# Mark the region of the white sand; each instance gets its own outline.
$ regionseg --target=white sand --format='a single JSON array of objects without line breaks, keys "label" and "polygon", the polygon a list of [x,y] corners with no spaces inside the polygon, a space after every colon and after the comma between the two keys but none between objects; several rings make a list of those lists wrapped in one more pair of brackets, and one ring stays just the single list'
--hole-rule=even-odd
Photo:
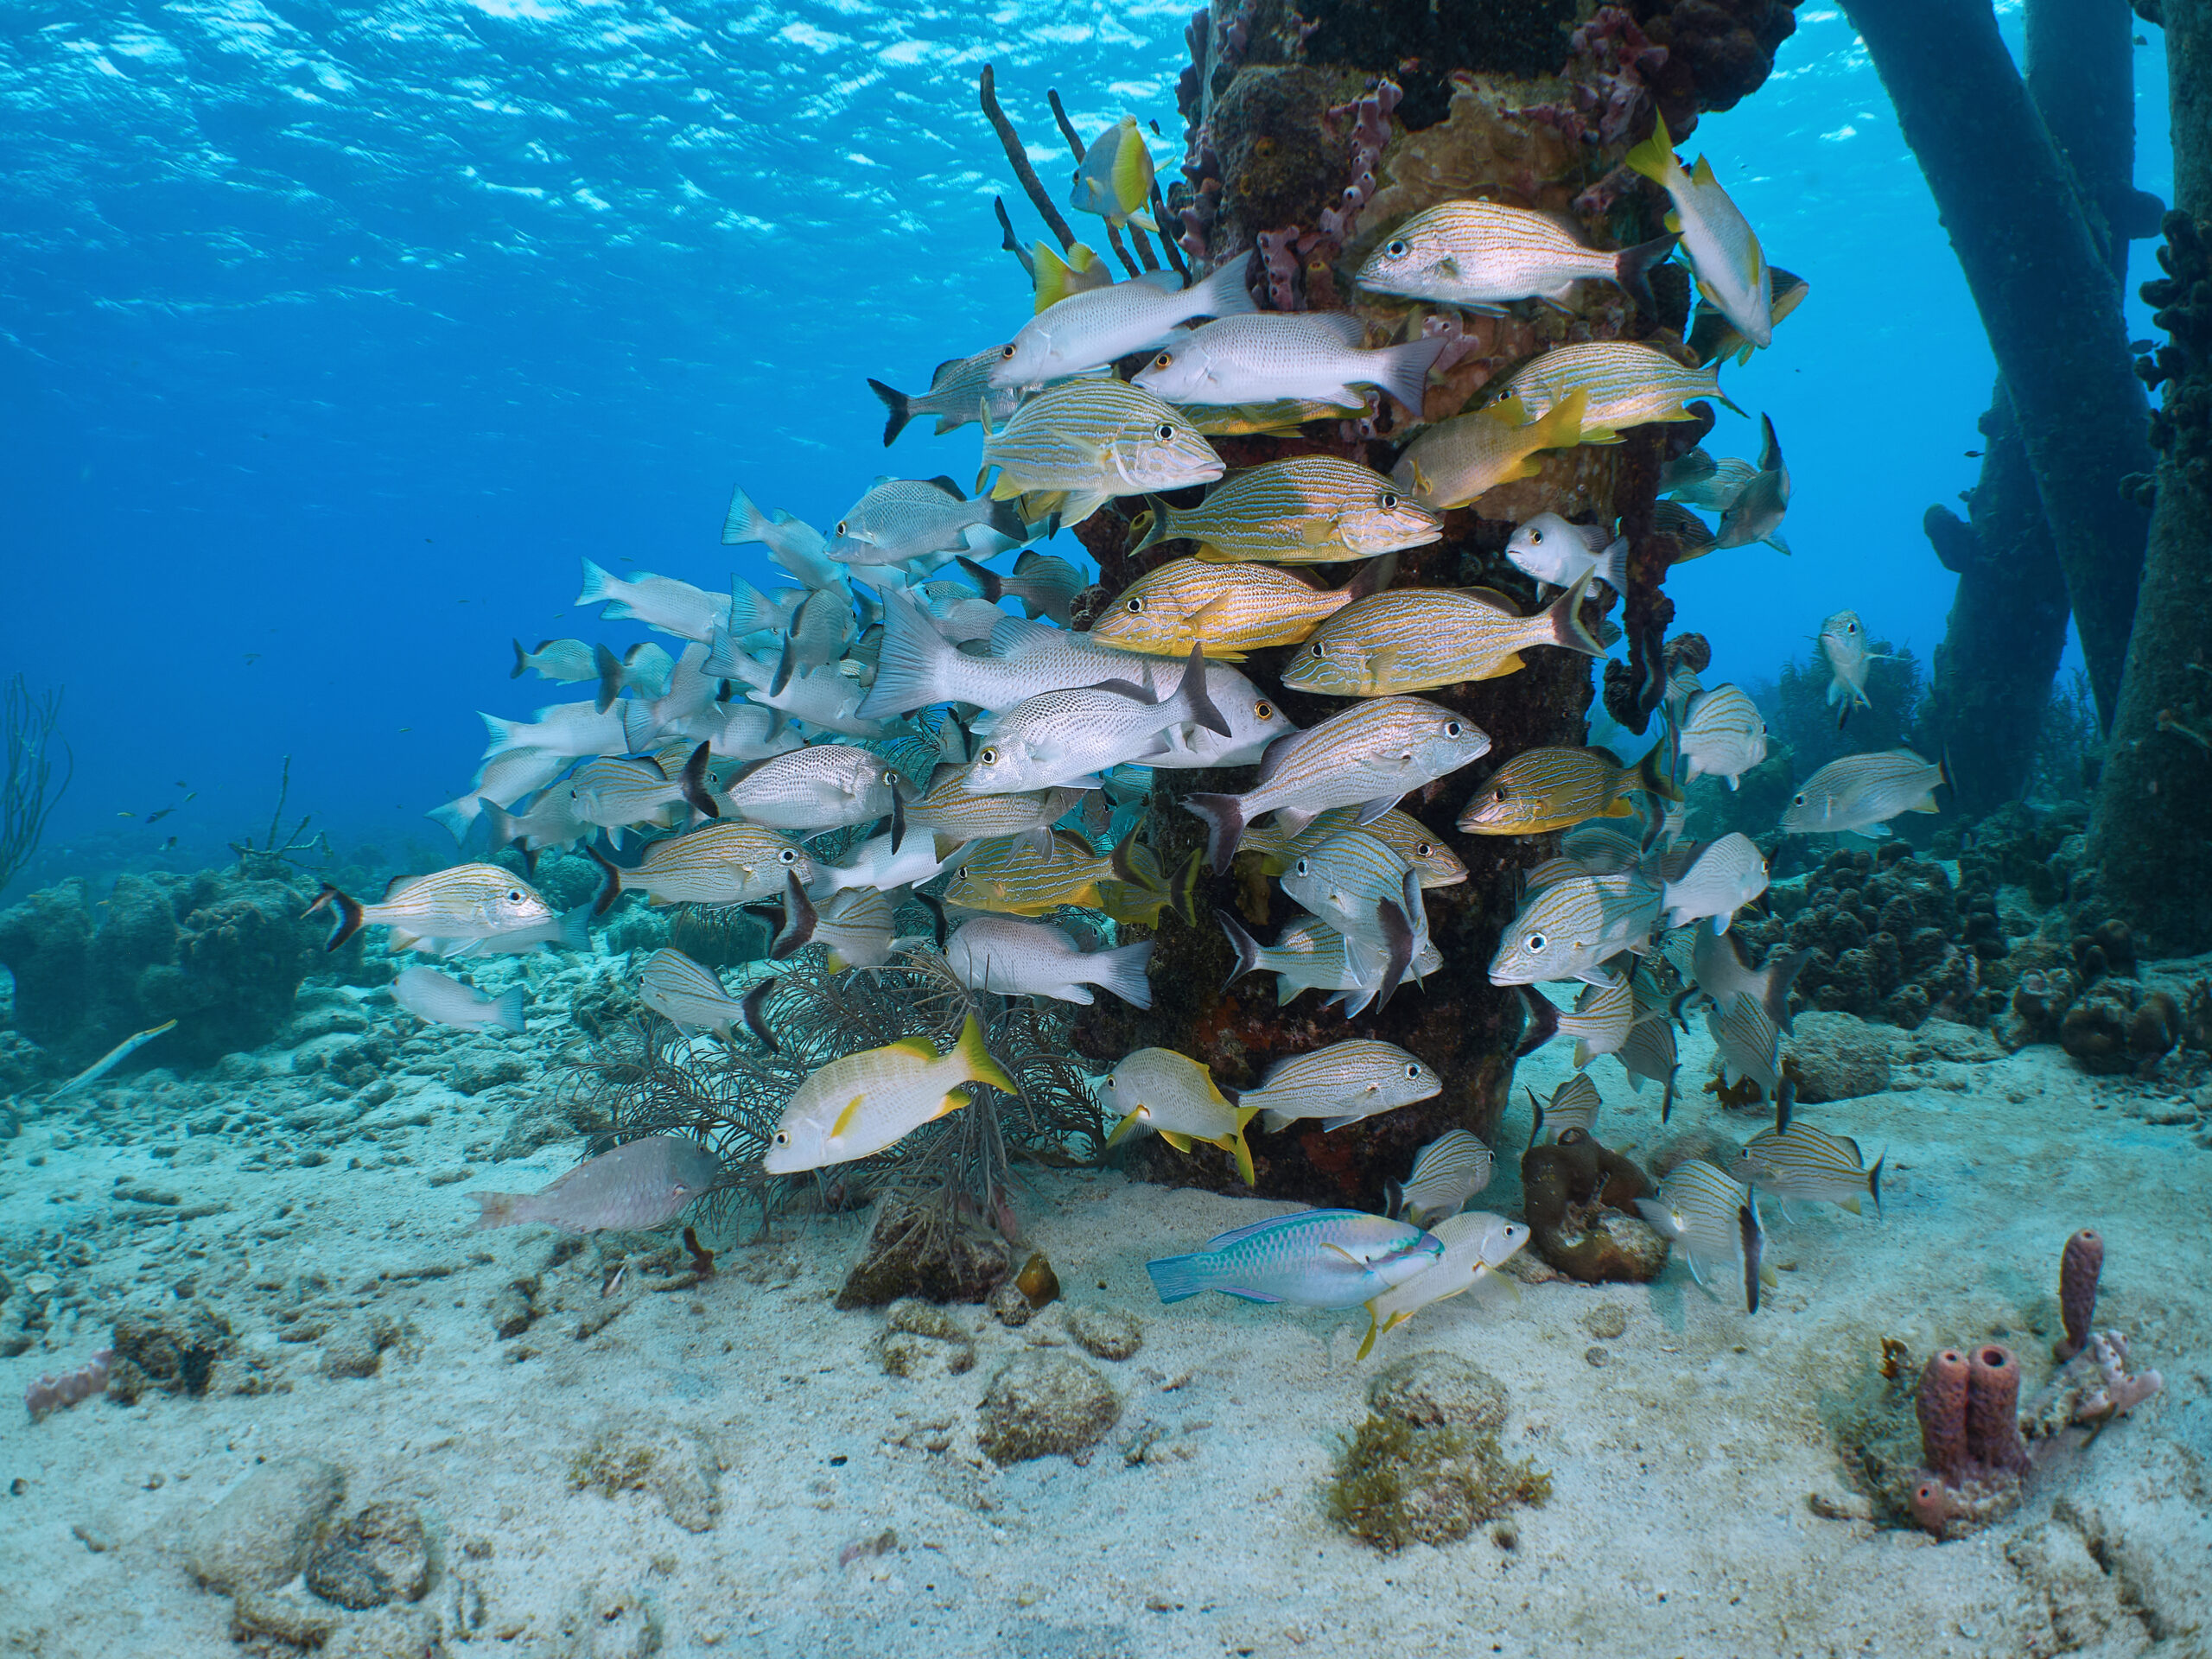
[{"label": "white sand", "polygon": [[[2185,1110],[2170,1086],[2082,1077],[2050,1047],[1985,1062],[1929,1058],[1884,1094],[1802,1114],[1890,1154],[1885,1222],[1824,1208],[1769,1224],[1782,1286],[1755,1319],[1697,1290],[1676,1264],[1653,1287],[1530,1286],[1518,1304],[1463,1299],[1427,1311],[1353,1363],[1364,1318],[1246,1306],[1216,1295],[1161,1309],[1142,1265],[1262,1213],[1249,1201],[1131,1185],[1114,1173],[1041,1179],[1023,1211],[1071,1299],[1139,1313],[1144,1348],[1104,1370],[1124,1399],[1122,1423],[1084,1467],[1056,1457],[1001,1471],[976,1451],[976,1407],[996,1364],[1027,1342],[1065,1342],[1055,1310],[1016,1332],[958,1307],[981,1357],[964,1376],[887,1376],[874,1354],[882,1317],[829,1306],[860,1236],[854,1223],[783,1224],[766,1243],[719,1238],[721,1273],[695,1288],[658,1293],[642,1266],[606,1301],[598,1243],[544,1274],[536,1325],[500,1343],[486,1310],[511,1280],[543,1270],[556,1236],[538,1227],[472,1234],[471,1187],[534,1190],[572,1161],[570,1144],[499,1165],[485,1161],[533,1084],[461,1097],[441,1081],[454,1054],[505,1046],[543,1062],[566,1033],[550,1017],[526,1040],[441,1034],[417,1042],[398,1096],[365,1112],[340,1097],[320,1165],[294,1163],[319,1132],[283,1126],[317,1090],[275,1052],[225,1084],[136,1080],[39,1117],[0,1149],[0,1264],[16,1282],[42,1267],[60,1280],[51,1344],[0,1363],[10,1390],[97,1349],[117,1306],[162,1304],[186,1276],[283,1385],[270,1394],[88,1402],[36,1424],[0,1410],[1,1539],[0,1630],[11,1650],[64,1659],[232,1654],[228,1599],[196,1588],[182,1565],[179,1530],[264,1459],[313,1452],[347,1468],[347,1510],[379,1497],[415,1502],[444,1537],[444,1571],[428,1599],[450,1652],[618,1652],[626,1594],[651,1603],[668,1653],[833,1656],[1411,1655],[2194,1655],[2212,1651],[2211,1277],[2207,1271],[2208,1158],[2186,1127],[2142,1121]],[[2037,1484],[2018,1516],[1954,1544],[1815,1512],[1854,1504],[1815,1397],[1871,1364],[1885,1334],[1927,1352],[2009,1330],[2034,1388],[2050,1368],[2048,1345],[2021,1322],[2053,1290],[2060,1243],[2084,1224],[2108,1238],[2102,1324],[2124,1329],[2167,1392]],[[1319,1491],[1376,1363],[1427,1347],[1465,1356],[1510,1386],[1506,1448],[1552,1471],[1552,1500],[1511,1516],[1519,1538],[1377,1554],[1330,1524]],[[650,1490],[607,1497],[570,1487],[570,1461],[611,1413],[657,1433],[696,1430],[723,1465],[713,1529],[685,1531]],[[405,1327],[372,1378],[323,1376],[320,1344],[277,1339],[302,1303],[336,1335],[378,1313]],[[1634,1096],[1605,1060],[1600,1136],[1624,1147],[1656,1140],[1657,1090]],[[118,1181],[226,1209],[185,1222],[111,1192]],[[1607,1300],[1628,1312],[1626,1334],[1599,1343],[1580,1320]],[[245,1102],[277,1123],[186,1134]],[[1541,1093],[1566,1074],[1559,1046],[1522,1069]],[[840,1548],[889,1528],[897,1547],[840,1567]],[[1501,1135],[1509,1166],[1527,1134],[1524,1103]],[[1686,1044],[1684,1076],[1705,1075],[1703,1033]],[[1142,1425],[1160,1431],[1142,1461],[1124,1456]],[[1510,1168],[1478,1204],[1510,1205]]]}]

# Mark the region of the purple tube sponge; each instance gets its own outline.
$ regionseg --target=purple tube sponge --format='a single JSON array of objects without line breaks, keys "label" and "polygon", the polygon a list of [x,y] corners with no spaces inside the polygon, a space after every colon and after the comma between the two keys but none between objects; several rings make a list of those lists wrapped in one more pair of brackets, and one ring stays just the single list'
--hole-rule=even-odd
[{"label": "purple tube sponge", "polygon": [[1924,1465],[1944,1482],[1956,1482],[1968,1459],[1967,1429],[1969,1364],[1965,1356],[1955,1350],[1945,1350],[1931,1357],[1925,1368],[1916,1395],[1916,1410],[1922,1430]]},{"label": "purple tube sponge", "polygon": [[2055,1355],[2061,1362],[2070,1359],[2088,1344],[2095,1307],[2105,1247],[2101,1235],[2094,1230],[2082,1229],[2069,1238],[2063,1250],[2060,1270],[2059,1299],[2065,1338],[2055,1346]]},{"label": "purple tube sponge", "polygon": [[113,1351],[103,1348],[82,1365],[60,1374],[45,1374],[26,1388],[25,1403],[32,1421],[36,1422],[53,1411],[74,1405],[82,1400],[105,1391]]},{"label": "purple tube sponge", "polygon": [[2018,1358],[2002,1344],[1988,1344],[1976,1348],[1969,1357],[1967,1382],[1966,1441],[1968,1458],[1991,1470],[2025,1471],[2030,1462],[2018,1430],[2018,1408],[2021,1375]]}]

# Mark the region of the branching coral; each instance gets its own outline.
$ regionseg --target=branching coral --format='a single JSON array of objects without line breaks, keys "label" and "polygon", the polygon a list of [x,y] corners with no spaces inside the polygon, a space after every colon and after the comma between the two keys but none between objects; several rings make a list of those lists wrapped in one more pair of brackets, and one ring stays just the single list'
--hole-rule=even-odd
[{"label": "branching coral", "polygon": [[0,740],[4,740],[4,755],[0,755],[0,889],[23,868],[37,848],[48,817],[73,777],[73,757],[64,741],[65,770],[59,787],[54,786],[52,751],[61,698],[59,691],[33,696],[20,673],[9,681],[0,702]]}]

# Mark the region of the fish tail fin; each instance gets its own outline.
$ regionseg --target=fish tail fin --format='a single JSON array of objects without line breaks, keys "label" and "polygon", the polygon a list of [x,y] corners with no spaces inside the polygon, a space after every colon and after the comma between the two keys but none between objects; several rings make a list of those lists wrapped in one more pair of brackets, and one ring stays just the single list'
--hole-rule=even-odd
[{"label": "fish tail fin", "polygon": [[1875,1205],[1878,1217],[1883,1214],[1883,1202],[1880,1187],[1882,1173],[1886,1162],[1886,1148],[1868,1173],[1868,1191]]},{"label": "fish tail fin", "polygon": [[967,1081],[986,1084],[1009,1096],[1018,1096],[1020,1090],[988,1050],[979,1019],[971,1012],[964,1023],[953,1052],[958,1058]]},{"label": "fish tail fin", "polygon": [[510,679],[521,677],[528,668],[528,654],[521,645],[518,639],[511,639],[514,657],[514,664],[510,671]]},{"label": "fish tail fin", "polygon": [[462,798],[429,810],[424,815],[448,830],[458,846],[465,843],[469,830],[482,810],[480,804],[476,812],[468,810],[470,801],[481,798]]},{"label": "fish tail fin", "polygon": [[1535,1095],[1533,1090],[1527,1090],[1531,1103],[1533,1117],[1529,1144],[1532,1148],[1541,1141],[1544,1125],[1544,1110],[1542,1103]]},{"label": "fish tail fin", "polygon": [[1259,1119],[1262,1133],[1279,1134],[1298,1120],[1293,1114],[1272,1109],[1262,1110]]},{"label": "fish tail fin", "polygon": [[1656,798],[1672,802],[1680,802],[1684,798],[1682,791],[1672,778],[1672,743],[1662,741],[1655,743],[1637,765],[1634,787]]},{"label": "fish tail fin", "polygon": [[774,978],[763,978],[740,999],[741,1012],[747,1027],[765,1050],[772,1052],[780,1052],[780,1047],[766,1017],[765,1006],[767,997],[778,982]]},{"label": "fish tail fin", "polygon": [[1202,863],[1201,855],[1194,849],[1184,863],[1168,881],[1166,889],[1169,908],[1187,925],[1195,928],[1197,925],[1196,890]]},{"label": "fish tail fin", "polygon": [[1672,188],[1670,181],[1682,177],[1680,164],[1675,158],[1671,139],[1663,116],[1655,111],[1655,128],[1651,136],[1630,149],[1623,161],[1633,171],[1665,188]]},{"label": "fish tail fin", "polygon": [[1091,970],[1100,976],[1094,982],[1138,1009],[1150,1009],[1154,999],[1147,971],[1157,942],[1147,939],[1097,954],[1091,960]]},{"label": "fish tail fin", "polygon": [[1625,595],[1627,588],[1629,545],[1628,537],[1616,537],[1600,556],[1596,574],[1617,594]]},{"label": "fish tail fin", "polygon": [[1195,286],[1205,290],[1205,308],[1201,315],[1222,317],[1255,312],[1258,308],[1244,281],[1248,261],[1244,257],[1234,257]]},{"label": "fish tail fin", "polygon": [[1582,442],[1582,429],[1589,403],[1586,389],[1579,386],[1547,413],[1537,419],[1530,434],[1532,450],[1576,448]]},{"label": "fish tail fin", "polygon": [[1240,1177],[1249,1188],[1256,1185],[1255,1166],[1246,1138],[1247,1130],[1253,1117],[1258,1114],[1259,1109],[1238,1107],[1236,1111],[1236,1126],[1228,1138],[1227,1150],[1230,1151]]},{"label": "fish tail fin", "polygon": [[1554,1039],[1559,1033],[1559,1017],[1557,1007],[1549,998],[1527,986],[1520,986],[1519,989],[1527,1018],[1527,1028],[1515,1051],[1516,1059],[1524,1058]]},{"label": "fish tail fin", "polygon": [[[1386,966],[1377,990],[1376,1010],[1384,1009],[1406,975],[1417,946],[1413,917],[1398,904],[1386,899],[1378,903],[1377,914],[1387,947]],[[1416,897],[1412,902],[1418,907],[1420,901]]]},{"label": "fish tail fin", "polygon": [[1204,1252],[1156,1259],[1147,1262],[1147,1270],[1163,1304],[1171,1304],[1192,1298],[1209,1288],[1205,1264],[1210,1259]]},{"label": "fish tail fin", "polygon": [[1262,961],[1262,948],[1255,938],[1226,911],[1217,909],[1214,913],[1238,959],[1224,988],[1259,968]]},{"label": "fish tail fin", "polygon": [[1367,1314],[1369,1321],[1367,1331],[1355,1357],[1355,1363],[1363,1361],[1373,1349],[1381,1332],[1382,1326],[1373,1302],[1363,1305],[1363,1310]]},{"label": "fish tail fin", "polygon": [[[615,598],[620,581],[594,562],[587,558],[582,560],[582,582],[580,592],[574,604],[579,606],[603,603]],[[611,611],[603,613],[608,618],[627,613],[625,606],[620,613]]]},{"label": "fish tail fin", "polygon": [[1449,341],[1443,334],[1418,338],[1367,354],[1376,359],[1377,384],[1417,417],[1423,412],[1428,374]]},{"label": "fish tail fin", "polygon": [[1778,1030],[1786,1033],[1792,1033],[1793,1020],[1789,1004],[1793,983],[1815,953],[1808,946],[1777,959],[1764,969],[1767,981],[1763,1000],[1769,1017]]},{"label": "fish tail fin", "polygon": [[514,1193],[476,1192],[467,1195],[475,1199],[479,1206],[479,1214],[473,1225],[473,1231],[517,1224],[522,1219],[516,1213],[517,1205],[525,1195]]},{"label": "fish tail fin", "polygon": [[364,926],[363,909],[359,903],[331,885],[325,883],[303,915],[310,915],[327,906],[335,909],[336,918],[326,946],[327,951],[334,951]]},{"label": "fish tail fin", "polygon": [[692,752],[680,772],[678,782],[683,800],[696,811],[707,818],[719,818],[721,810],[707,784],[707,774],[711,758],[711,744],[702,740]]},{"label": "fish tail fin", "polygon": [[1383,1214],[1392,1217],[1399,1217],[1405,1205],[1404,1189],[1399,1182],[1385,1180],[1383,1191],[1385,1202]]},{"label": "fish tail fin", "polygon": [[721,532],[721,542],[725,546],[761,542],[765,539],[765,531],[772,522],[753,502],[742,487],[734,490]]},{"label": "fish tail fin", "polygon": [[517,728],[526,723],[480,712],[480,717],[484,721],[487,734],[487,744],[481,759],[488,760],[519,748],[529,747],[526,741],[517,734]]},{"label": "fish tail fin", "polygon": [[1368,560],[1338,591],[1344,594],[1347,604],[1389,588],[1395,578],[1400,563],[1398,553],[1389,552]]},{"label": "fish tail fin", "polygon": [[624,663],[602,642],[594,647],[594,664],[597,675],[597,688],[594,702],[595,712],[604,714],[617,699],[622,688]]},{"label": "fish tail fin", "polygon": [[1169,531],[1173,512],[1158,496],[1147,494],[1145,498],[1146,506],[1132,519],[1130,529],[1135,538],[1129,548],[1129,556],[1133,557],[1172,537]]},{"label": "fish tail fin", "polygon": [[[969,557],[959,555],[954,561],[976,585],[983,599],[989,603],[997,604],[1003,594],[1003,579]],[[1013,514],[1018,520],[1018,512]]]},{"label": "fish tail fin", "polygon": [[563,912],[560,919],[560,948],[588,952],[591,944],[588,925],[594,912],[591,902],[588,900]]},{"label": "fish tail fin", "polygon": [[495,803],[480,798],[480,815],[487,823],[491,836],[490,849],[495,853],[523,838],[524,832],[515,817]]},{"label": "fish tail fin", "polygon": [[818,912],[794,874],[787,872],[783,922],[772,944],[770,952],[771,960],[784,961],[813,938],[819,923]]},{"label": "fish tail fin", "polygon": [[495,1000],[488,1022],[518,1034],[524,1030],[524,995],[523,987],[517,984]]},{"label": "fish tail fin", "polygon": [[1586,595],[1594,573],[1586,572],[1544,613],[1549,631],[1546,642],[1592,657],[1603,657],[1605,650],[1579,618],[1580,606]]},{"label": "fish tail fin", "polygon": [[878,380],[870,378],[866,383],[886,406],[888,412],[882,442],[887,448],[892,445],[912,417],[910,398],[907,395]]},{"label": "fish tail fin", "polygon": [[1029,522],[1021,512],[1019,498],[995,500],[990,510],[987,525],[992,531],[1014,544],[1025,543],[1032,539]]},{"label": "fish tail fin", "polygon": [[1762,1277],[1760,1269],[1764,1251],[1764,1233],[1754,1201],[1748,1200],[1738,1207],[1738,1220],[1744,1264],[1747,1313],[1756,1315],[1759,1306]]},{"label": "fish tail fin", "polygon": [[1621,251],[1616,259],[1616,281],[1635,300],[1640,310],[1648,315],[1656,314],[1657,304],[1648,277],[1650,269],[1668,258],[1681,238],[1679,232],[1669,232],[1657,238]]},{"label": "fish tail fin", "polygon": [[901,714],[949,700],[944,682],[945,669],[954,650],[910,599],[887,594],[883,639],[874,682],[857,711],[866,719]]},{"label": "fish tail fin", "polygon": [[593,902],[592,913],[595,916],[605,914],[621,894],[621,871],[588,839],[582,844],[586,855],[601,868],[603,882],[600,892]]},{"label": "fish tail fin", "polygon": [[1226,872],[1243,837],[1246,826],[1242,798],[1226,794],[1196,793],[1184,798],[1182,804],[1206,823],[1209,828],[1208,858],[1211,868],[1217,872]]},{"label": "fish tail fin", "polygon": [[1191,721],[1224,739],[1233,736],[1232,728],[1211,699],[1206,684],[1205,661],[1203,642],[1193,642],[1184,674],[1177,685],[1177,695],[1186,709]]}]

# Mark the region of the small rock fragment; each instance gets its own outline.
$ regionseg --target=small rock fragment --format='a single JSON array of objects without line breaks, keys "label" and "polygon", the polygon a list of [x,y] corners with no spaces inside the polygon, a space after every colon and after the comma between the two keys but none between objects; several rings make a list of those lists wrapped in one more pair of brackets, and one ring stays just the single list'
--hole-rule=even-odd
[{"label": "small rock fragment", "polygon": [[1008,1281],[996,1287],[988,1300],[987,1307],[994,1318],[1009,1328],[1019,1328],[1027,1324],[1035,1313],[1034,1306],[1016,1283]]},{"label": "small rock fragment", "polygon": [[1142,1346],[1142,1326],[1136,1316],[1122,1309],[1070,1303],[1063,1308],[1061,1325],[1076,1342],[1093,1357],[1110,1361],[1124,1361],[1133,1357]]},{"label": "small rock fragment", "polygon": [[244,1643],[262,1637],[301,1648],[321,1648],[337,1629],[341,1615],[331,1607],[307,1598],[296,1586],[279,1590],[243,1590],[234,1598],[231,1630],[234,1641]]},{"label": "small rock fragment", "polygon": [[194,1578],[206,1587],[230,1593],[274,1587],[298,1573],[321,1524],[342,1499],[346,1476],[336,1465],[314,1457],[277,1460],[257,1467],[211,1510],[186,1525],[182,1539],[186,1563]]},{"label": "small rock fragment", "polygon": [[1089,1362],[1061,1351],[1027,1350],[1008,1359],[990,1379],[979,1410],[978,1443],[985,1452],[1001,1465],[1058,1453],[1081,1459],[1119,1419],[1122,1402],[1111,1385]]},{"label": "small rock fragment", "polygon": [[1627,1311],[1616,1303],[1606,1301],[1591,1308],[1582,1315],[1580,1322],[1589,1333],[1603,1341],[1617,1338],[1625,1332],[1628,1323]]},{"label": "small rock fragment", "polygon": [[1366,1397],[1371,1412],[1419,1427],[1451,1426],[1492,1434],[1503,1427],[1510,1398],[1504,1384],[1484,1370],[1446,1352],[1426,1351],[1402,1357],[1380,1369],[1370,1381]]}]

